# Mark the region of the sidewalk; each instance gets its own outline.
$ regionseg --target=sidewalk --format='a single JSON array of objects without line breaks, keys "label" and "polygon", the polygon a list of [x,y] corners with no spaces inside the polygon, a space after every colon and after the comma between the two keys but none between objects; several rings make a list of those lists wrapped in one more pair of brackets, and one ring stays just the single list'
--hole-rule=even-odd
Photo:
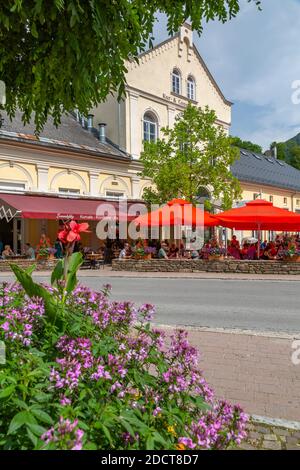
[{"label": "sidewalk", "polygon": [[[292,343],[296,335],[259,333],[223,331],[203,328],[188,328],[190,343],[198,348],[201,354],[200,359],[200,366],[208,382],[214,389],[217,397],[241,404],[247,413],[280,419],[300,421],[300,366],[293,365],[291,358],[293,352]],[[166,326],[161,326],[169,333],[173,328]]]},{"label": "sidewalk", "polygon": [[[96,270],[83,269],[79,271],[79,278],[91,277],[108,278],[165,278],[176,279],[180,278],[191,279],[212,279],[235,280],[245,280],[252,281],[250,280],[281,281],[300,281],[300,275],[255,274],[239,273],[224,273],[202,272],[186,273],[188,272],[143,272],[121,271],[112,271],[111,266],[107,266]],[[41,271],[33,273],[35,277],[50,277],[51,273],[50,271]],[[8,275],[12,275],[11,270],[6,272],[0,272],[0,279],[2,282],[6,279]]]}]

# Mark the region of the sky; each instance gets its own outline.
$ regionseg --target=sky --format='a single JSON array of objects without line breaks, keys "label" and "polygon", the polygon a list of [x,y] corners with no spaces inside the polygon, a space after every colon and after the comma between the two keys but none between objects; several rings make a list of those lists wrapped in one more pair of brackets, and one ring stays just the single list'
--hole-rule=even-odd
[{"label": "sky", "polygon": [[[298,80],[298,89],[300,85],[300,0],[262,0],[262,12],[258,11],[254,3],[241,0],[241,11],[237,17],[225,24],[215,21],[204,25],[204,31],[200,37],[194,32],[194,41],[207,66],[227,99],[234,102],[232,109],[232,121],[231,134],[236,135],[245,140],[250,140],[262,146],[265,151],[273,141],[284,141],[292,137],[300,132],[300,103],[294,103],[292,97],[294,90],[291,85]],[[155,43],[167,37],[165,16],[159,15],[157,24],[154,29]]]}]

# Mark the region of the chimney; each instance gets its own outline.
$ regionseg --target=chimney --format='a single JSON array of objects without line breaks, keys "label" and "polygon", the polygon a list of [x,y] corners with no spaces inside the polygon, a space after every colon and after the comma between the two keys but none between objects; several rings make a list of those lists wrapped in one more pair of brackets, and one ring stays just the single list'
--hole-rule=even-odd
[{"label": "chimney", "polygon": [[85,119],[83,114],[81,117],[81,124],[84,129],[85,127]]},{"label": "chimney", "polygon": [[105,143],[106,143],[106,135],[105,131],[106,123],[100,123],[98,124],[99,130],[99,138],[100,142]]},{"label": "chimney", "polygon": [[277,158],[277,144],[275,141],[274,143],[270,145],[270,156],[275,158],[276,160]]},{"label": "chimney", "polygon": [[92,114],[88,114],[87,121],[87,127],[90,132],[92,131],[93,127],[93,119],[94,115]]},{"label": "chimney", "polygon": [[76,121],[79,122],[80,120],[80,114],[78,108],[75,109]]}]

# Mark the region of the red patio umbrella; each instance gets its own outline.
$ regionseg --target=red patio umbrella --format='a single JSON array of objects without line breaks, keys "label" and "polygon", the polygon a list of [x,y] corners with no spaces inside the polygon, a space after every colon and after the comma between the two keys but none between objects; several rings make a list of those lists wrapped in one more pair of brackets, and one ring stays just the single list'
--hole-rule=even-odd
[{"label": "red patio umbrella", "polygon": [[188,201],[181,199],[173,199],[164,206],[146,214],[141,215],[134,220],[135,224],[143,227],[147,227],[151,226],[155,227],[160,226],[173,226],[177,225],[196,226],[205,226],[210,227],[218,225],[218,220],[217,220],[207,212],[193,206]]},{"label": "red patio umbrella", "polygon": [[263,230],[277,231],[275,230],[290,231],[300,231],[300,215],[281,208],[275,207],[272,203],[265,200],[258,199],[247,203],[243,207],[232,209],[218,214],[214,217],[218,220],[219,225],[229,228],[233,228],[237,230],[257,230],[259,235],[258,238],[258,255],[259,257],[260,245],[260,231]]},{"label": "red patio umbrella", "polygon": [[293,212],[273,206],[273,204],[265,200],[258,199],[245,204],[245,206],[233,209],[217,214],[214,216],[222,226],[239,230],[271,230],[294,231],[300,231],[300,215]]}]

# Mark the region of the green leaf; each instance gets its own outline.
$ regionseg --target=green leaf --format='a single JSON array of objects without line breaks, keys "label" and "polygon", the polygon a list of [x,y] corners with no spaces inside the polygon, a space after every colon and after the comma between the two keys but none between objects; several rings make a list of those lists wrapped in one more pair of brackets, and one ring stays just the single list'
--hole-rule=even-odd
[{"label": "green leaf", "polygon": [[119,421],[123,427],[124,427],[127,432],[129,432],[132,437],[136,436],[135,435],[135,433],[132,427],[128,421],[124,420],[126,419],[120,418]]},{"label": "green leaf", "polygon": [[103,423],[101,427],[102,428],[104,433],[108,440],[110,444],[110,446],[114,447],[113,446],[113,440],[109,430]]},{"label": "green leaf", "polygon": [[18,406],[16,407],[29,411],[29,407],[27,403],[22,400],[18,399],[19,398],[14,398],[13,401],[14,404]]},{"label": "green leaf", "polygon": [[59,260],[56,265],[51,275],[51,284],[52,286],[57,285],[57,281],[61,280],[63,277],[63,260]]},{"label": "green leaf", "polygon": [[8,431],[8,435],[15,433],[17,430],[25,424],[28,425],[36,424],[36,420],[35,419],[30,412],[26,411],[21,411],[14,416],[10,423]]},{"label": "green leaf", "polygon": [[15,386],[14,385],[10,385],[0,392],[0,399],[6,398],[10,396],[15,390]]},{"label": "green leaf", "polygon": [[66,291],[69,293],[71,293],[75,288],[77,284],[77,280],[76,273],[69,273],[67,277],[66,287]]},{"label": "green leaf", "polygon": [[29,297],[39,297],[44,300],[45,308],[46,313],[50,322],[54,324],[57,317],[57,304],[54,299],[53,295],[47,289],[33,281],[32,277],[16,264],[10,264],[10,266],[15,275]]},{"label": "green leaf", "polygon": [[152,434],[151,434],[147,437],[146,442],[146,450],[154,450],[155,446],[154,448],[154,440]]},{"label": "green leaf", "polygon": [[48,430],[44,427],[34,423],[26,423],[26,427],[32,431],[34,435],[38,436],[39,437]]},{"label": "green leaf", "polygon": [[86,445],[85,443],[84,450],[97,450],[98,448],[96,444],[92,442],[88,442]]},{"label": "green leaf", "polygon": [[27,427],[26,428],[27,434],[32,443],[33,443],[34,447],[36,447],[38,442],[38,437],[33,434],[31,430]]},{"label": "green leaf", "polygon": [[73,273],[74,273],[78,270],[81,265],[83,261],[83,258],[81,253],[77,252],[71,255],[69,259],[68,270],[68,272]]},{"label": "green leaf", "polygon": [[37,264],[34,264],[30,266],[25,269],[25,272],[30,275],[34,272],[37,266],[35,265]]},{"label": "green leaf", "polygon": [[47,424],[51,425],[53,424],[53,420],[49,414],[42,410],[41,409],[32,407],[31,410],[32,414],[38,418],[38,420]]}]

